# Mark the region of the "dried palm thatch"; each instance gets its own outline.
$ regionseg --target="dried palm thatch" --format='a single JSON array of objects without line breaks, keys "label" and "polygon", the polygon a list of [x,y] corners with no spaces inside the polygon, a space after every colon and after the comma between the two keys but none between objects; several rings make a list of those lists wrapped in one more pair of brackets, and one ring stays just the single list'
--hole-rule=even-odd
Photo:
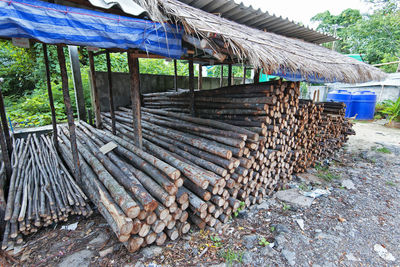
[{"label": "dried palm thatch", "polygon": [[238,59],[251,65],[256,68],[262,68],[269,72],[273,72],[281,70],[288,70],[294,72],[299,72],[303,77],[312,76],[316,76],[320,78],[324,78],[328,81],[337,81],[349,83],[363,82],[373,80],[382,80],[386,75],[382,71],[372,66],[317,45],[267,32],[251,28],[206,12],[183,3],[177,0],[133,0],[148,12],[152,20],[160,22],[170,20],[182,24],[187,33],[204,39],[209,42],[212,48],[214,43],[209,39],[210,33],[222,39],[228,46],[231,53],[235,55]]}]

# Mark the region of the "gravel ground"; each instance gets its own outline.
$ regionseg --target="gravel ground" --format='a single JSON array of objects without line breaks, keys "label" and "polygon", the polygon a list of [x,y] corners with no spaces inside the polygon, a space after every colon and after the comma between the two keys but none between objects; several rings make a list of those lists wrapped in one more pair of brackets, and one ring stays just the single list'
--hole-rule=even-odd
[{"label": "gravel ground", "polygon": [[139,253],[130,254],[117,241],[99,214],[87,220],[81,220],[74,231],[62,230],[60,225],[42,231],[28,238],[26,245],[3,254],[2,260],[17,264],[37,266],[155,266],[159,265],[182,266],[223,266],[227,265],[246,266],[400,266],[400,130],[389,129],[378,123],[356,123],[355,128],[357,135],[350,138],[348,145],[317,169],[311,169],[305,174],[297,176],[287,188],[248,210],[242,211],[218,233],[212,230],[201,231],[192,228],[190,235],[161,247],[152,246],[144,249]]}]

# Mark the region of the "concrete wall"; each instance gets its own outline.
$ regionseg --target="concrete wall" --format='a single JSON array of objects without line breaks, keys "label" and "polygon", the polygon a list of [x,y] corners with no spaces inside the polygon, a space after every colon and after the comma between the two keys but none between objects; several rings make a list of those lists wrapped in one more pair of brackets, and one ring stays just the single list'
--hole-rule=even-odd
[{"label": "concrete wall", "polygon": [[[141,94],[144,94],[154,92],[161,92],[173,89],[174,87],[174,76],[164,75],[140,74],[140,84]],[[128,73],[112,73],[113,89],[113,98],[115,107],[124,106],[128,106],[130,103],[130,82]],[[96,84],[99,92],[100,106],[102,111],[109,111],[108,88],[108,80],[106,72],[96,72]],[[203,89],[213,89],[219,87],[220,79],[218,78],[203,77]],[[178,88],[189,88],[189,80],[187,76],[178,76]],[[242,78],[235,78],[234,83],[237,84],[242,84]],[[226,76],[224,79],[224,86],[228,85]],[[197,77],[195,77],[195,88],[197,88]]]}]

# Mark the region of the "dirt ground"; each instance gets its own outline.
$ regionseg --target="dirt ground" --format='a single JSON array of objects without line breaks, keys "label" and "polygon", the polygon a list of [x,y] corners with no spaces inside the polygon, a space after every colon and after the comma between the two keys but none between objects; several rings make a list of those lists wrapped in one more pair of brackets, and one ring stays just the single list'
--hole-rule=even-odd
[{"label": "dirt ground", "polygon": [[[27,238],[26,243],[2,254],[2,261],[15,265],[38,266],[208,266],[242,265],[253,266],[400,266],[400,130],[386,128],[379,122],[373,123],[357,123],[354,127],[357,135],[350,138],[347,146],[322,165],[310,170],[305,174],[299,175],[283,190],[268,198],[261,204],[240,212],[237,217],[229,222],[220,233],[211,229],[204,231],[192,229],[190,234],[179,240],[167,243],[164,247],[151,246],[138,253],[129,254],[126,250],[116,239],[101,216],[95,215],[85,220],[75,219],[63,225],[54,225]],[[78,221],[76,230],[66,230],[61,227],[72,225]]]}]

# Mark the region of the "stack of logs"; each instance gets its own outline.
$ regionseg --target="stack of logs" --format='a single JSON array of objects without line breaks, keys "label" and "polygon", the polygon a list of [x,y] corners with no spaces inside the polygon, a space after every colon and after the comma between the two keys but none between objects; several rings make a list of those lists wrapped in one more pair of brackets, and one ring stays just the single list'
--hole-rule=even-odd
[{"label": "stack of logs", "polygon": [[13,139],[12,170],[4,219],[6,222],[2,245],[2,250],[13,246],[15,243],[20,244],[23,240],[21,236],[36,232],[41,227],[45,227],[55,222],[67,221],[68,217],[75,214],[85,216],[89,216],[93,213],[90,207],[87,203],[88,199],[69,173],[59,157],[51,140],[48,136],[43,135],[39,137],[35,135],[30,135],[25,139]]},{"label": "stack of logs", "polygon": [[[189,194],[181,188],[183,183],[180,170],[170,165],[160,157],[156,157],[136,147],[131,143],[122,138],[92,127],[82,121],[76,130],[78,150],[80,155],[81,173],[80,183],[100,212],[109,224],[120,241],[132,252],[136,251],[142,247],[154,243],[161,245],[169,238],[173,241],[190,230],[190,225],[187,221],[188,217],[187,208],[199,208],[190,198]],[[65,127],[60,127],[60,150],[69,166],[73,167],[70,148],[69,133]],[[114,145],[115,149],[104,151],[109,145]]]}]

